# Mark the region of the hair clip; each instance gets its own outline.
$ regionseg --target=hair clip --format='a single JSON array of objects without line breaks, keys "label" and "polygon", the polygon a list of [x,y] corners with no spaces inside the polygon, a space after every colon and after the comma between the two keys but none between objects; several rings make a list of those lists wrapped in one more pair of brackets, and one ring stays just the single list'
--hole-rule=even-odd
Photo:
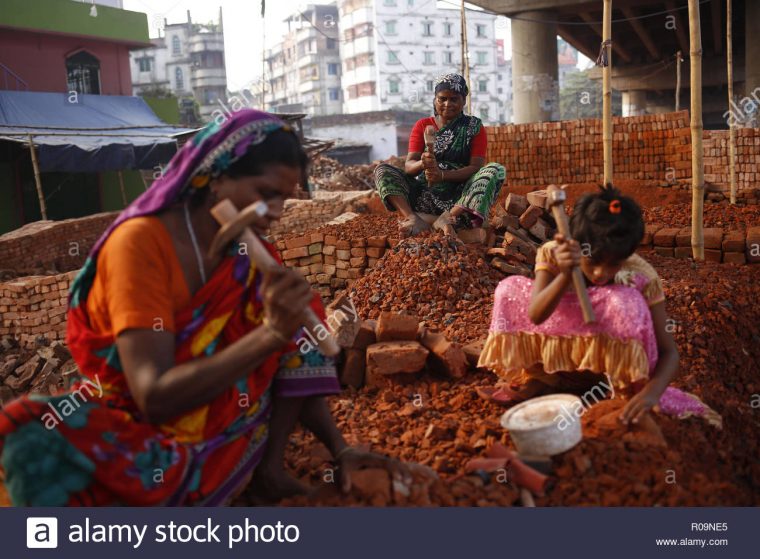
[{"label": "hair clip", "polygon": [[191,185],[195,188],[199,189],[204,187],[209,184],[210,180],[209,175],[205,174],[201,174],[194,176],[191,180]]},{"label": "hair clip", "polygon": [[609,212],[613,214],[617,214],[621,213],[622,209],[621,203],[619,199],[615,199],[610,202],[609,207]]}]

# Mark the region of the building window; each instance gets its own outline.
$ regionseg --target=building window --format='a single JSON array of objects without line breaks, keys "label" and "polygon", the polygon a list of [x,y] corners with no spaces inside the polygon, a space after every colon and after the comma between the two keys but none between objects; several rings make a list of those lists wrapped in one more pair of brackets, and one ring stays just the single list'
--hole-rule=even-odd
[{"label": "building window", "polygon": [[482,51],[478,51],[477,54],[477,64],[483,65],[487,64],[487,53]]},{"label": "building window", "polygon": [[173,55],[180,55],[181,53],[181,45],[179,36],[175,35],[172,38],[172,51]]},{"label": "building window", "polygon": [[386,21],[385,24],[385,28],[386,34],[390,35],[394,35],[397,34],[396,26],[396,22],[394,21]]},{"label": "building window", "polygon": [[181,67],[175,67],[175,85],[177,90],[184,90],[184,79],[183,72]]},{"label": "building window", "polygon": [[497,74],[497,78],[496,76],[497,81],[502,81],[503,77],[502,74]]},{"label": "building window", "polygon": [[477,37],[481,37],[482,38],[487,37],[486,30],[486,26],[483,24],[478,24],[477,23],[476,28]]},{"label": "building window", "polygon": [[487,92],[488,90],[488,82],[485,80],[480,80],[478,83],[478,91],[481,92]]},{"label": "building window", "polygon": [[452,36],[452,24],[447,22],[445,23],[444,24],[444,35],[449,37]]},{"label": "building window", "polygon": [[397,55],[397,51],[387,51],[388,53],[388,58],[387,60],[389,64],[399,64],[400,62]]},{"label": "building window", "polygon": [[151,70],[152,64],[153,59],[149,57],[138,58],[137,60],[139,67],[139,72],[148,72]]},{"label": "building window", "polygon": [[338,67],[339,67],[338,63],[328,63],[327,67],[328,71],[328,75],[338,75]]},{"label": "building window", "polygon": [[503,87],[502,89],[501,87],[497,89],[498,94],[502,94],[503,92]]},{"label": "building window", "polygon": [[485,106],[480,108],[480,116],[481,120],[487,121],[489,118],[489,110],[487,106]]},{"label": "building window", "polygon": [[397,5],[396,0],[384,0],[384,5],[386,6],[390,6],[394,7]]},{"label": "building window", "polygon": [[453,62],[453,53],[450,51],[445,51],[444,54],[444,63],[448,64],[452,64]]},{"label": "building window", "polygon": [[336,40],[331,38],[327,38],[326,41],[326,48],[329,50],[334,50],[336,47]]},{"label": "building window", "polygon": [[427,80],[426,83],[426,89],[428,92],[432,92],[434,89],[434,80]]},{"label": "building window", "polygon": [[423,36],[432,36],[433,34],[432,30],[433,30],[433,22],[429,22],[425,21],[427,22],[423,22]]},{"label": "building window", "polygon": [[67,78],[68,90],[86,94],[100,94],[100,65],[98,59],[83,50],[66,59]]},{"label": "building window", "polygon": [[400,93],[400,84],[398,80],[390,80],[389,83],[389,93],[392,94],[396,94]]},{"label": "building window", "polygon": [[425,51],[424,54],[424,63],[427,64],[435,64],[434,57],[434,53],[431,51]]},{"label": "building window", "polygon": [[407,3],[407,4],[409,7],[413,7],[414,5],[414,0],[408,0]]},{"label": "building window", "polygon": [[339,101],[340,99],[340,89],[338,88],[330,88],[328,91],[330,101]]}]

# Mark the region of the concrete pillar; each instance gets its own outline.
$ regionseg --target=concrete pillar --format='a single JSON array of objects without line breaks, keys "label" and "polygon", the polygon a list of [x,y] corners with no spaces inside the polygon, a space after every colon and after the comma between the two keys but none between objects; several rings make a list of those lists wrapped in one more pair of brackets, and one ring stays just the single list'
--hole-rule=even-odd
[{"label": "concrete pillar", "polygon": [[[515,124],[540,121],[559,120],[558,59],[557,46],[557,28],[555,24],[542,23],[546,20],[557,21],[556,13],[545,11],[522,12],[517,18],[511,20],[512,47],[513,97],[514,120]],[[541,23],[527,20],[543,21]]]},{"label": "concrete pillar", "polygon": [[640,116],[646,114],[646,106],[647,102],[645,90],[631,90],[622,92],[622,116],[626,117],[631,116]]},{"label": "concrete pillar", "polygon": [[[760,98],[760,63],[760,2],[756,1],[745,1],[745,21],[746,25],[745,40],[745,72],[746,80],[745,95],[751,97],[756,90],[756,95]],[[735,56],[738,48],[734,48]]]}]

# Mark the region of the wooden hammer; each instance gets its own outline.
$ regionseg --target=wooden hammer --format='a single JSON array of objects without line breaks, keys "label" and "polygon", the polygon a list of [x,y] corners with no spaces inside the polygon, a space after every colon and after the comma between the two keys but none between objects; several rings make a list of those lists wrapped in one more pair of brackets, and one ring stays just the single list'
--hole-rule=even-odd
[{"label": "wooden hammer", "polygon": [[[259,270],[266,272],[280,266],[276,260],[267,250],[259,239],[248,226],[253,221],[265,216],[268,212],[268,208],[265,202],[257,202],[247,207],[241,213],[229,199],[221,201],[211,209],[211,213],[222,226],[216,235],[209,250],[209,254],[217,254],[223,251],[230,242],[236,239],[247,247],[249,257]],[[322,323],[311,307],[306,307],[303,312],[303,325],[313,339],[318,341],[318,347],[325,356],[335,356],[340,352],[340,348],[333,337]],[[324,328],[323,337],[316,335],[316,331],[319,327]]]},{"label": "wooden hammer", "polygon": [[[427,148],[428,153],[434,156],[435,132],[435,127],[431,125],[427,125],[424,131],[424,138],[425,144]],[[432,184],[429,180],[428,185]]]},{"label": "wooden hammer", "polygon": [[[550,185],[547,189],[547,198],[546,203],[548,208],[551,208],[552,214],[556,222],[558,231],[569,241],[571,237],[569,223],[564,208],[564,204],[566,200],[566,192],[555,185]],[[572,274],[573,284],[580,303],[585,323],[591,323],[597,321],[587,292],[582,270],[578,267],[574,267]]]}]

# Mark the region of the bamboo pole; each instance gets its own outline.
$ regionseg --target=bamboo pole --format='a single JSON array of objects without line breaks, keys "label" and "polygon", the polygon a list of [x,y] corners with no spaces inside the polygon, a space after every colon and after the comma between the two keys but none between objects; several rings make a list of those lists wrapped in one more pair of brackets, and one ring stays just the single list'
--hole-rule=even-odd
[{"label": "bamboo pole", "polygon": [[704,208],[704,190],[703,133],[702,102],[702,53],[699,0],[688,0],[689,26],[690,33],[691,113],[692,165],[692,217],[691,238],[692,252],[694,260],[704,260],[703,212]]},{"label": "bamboo pole", "polygon": [[[473,87],[470,81],[470,66],[468,44],[466,19],[465,2],[462,0],[461,5],[461,18],[462,50],[463,78],[464,77],[469,87]],[[468,114],[472,114],[472,92],[468,95],[467,100]]]},{"label": "bamboo pole", "polygon": [[124,207],[126,208],[128,204],[125,189],[123,177],[123,174],[121,170],[119,170],[118,173],[119,184],[123,203]]},{"label": "bamboo pole", "polygon": [[48,220],[46,205],[42,188],[41,179],[38,161],[32,135],[29,133],[29,145],[33,167],[36,187],[42,218],[44,220]]},{"label": "bamboo pole", "polygon": [[735,120],[733,116],[733,60],[732,37],[732,0],[727,0],[727,70],[729,122],[729,162],[730,184],[730,204],[736,204],[737,192],[735,161],[736,157]]},{"label": "bamboo pole", "polygon": [[682,51],[679,50],[676,55],[676,66],[677,74],[676,78],[675,101],[675,110],[676,112],[680,111],[680,102],[681,80],[681,72],[682,64],[683,60]]},{"label": "bamboo pole", "polygon": [[604,184],[612,184],[613,178],[612,143],[613,129],[612,122],[611,77],[612,61],[611,34],[612,0],[604,0],[603,23],[603,40],[607,58],[607,65],[602,68],[603,76],[603,143],[604,165]]}]

